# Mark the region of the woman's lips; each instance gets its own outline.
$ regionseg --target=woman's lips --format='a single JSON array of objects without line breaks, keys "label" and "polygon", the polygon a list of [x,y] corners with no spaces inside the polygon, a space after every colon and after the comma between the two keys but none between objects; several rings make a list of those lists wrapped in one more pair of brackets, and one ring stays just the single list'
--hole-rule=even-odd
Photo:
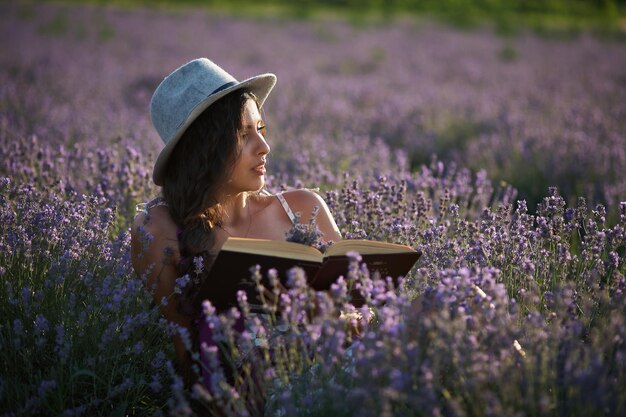
[{"label": "woman's lips", "polygon": [[252,170],[259,175],[264,175],[266,171],[265,164],[262,164],[258,166],[253,168]]}]

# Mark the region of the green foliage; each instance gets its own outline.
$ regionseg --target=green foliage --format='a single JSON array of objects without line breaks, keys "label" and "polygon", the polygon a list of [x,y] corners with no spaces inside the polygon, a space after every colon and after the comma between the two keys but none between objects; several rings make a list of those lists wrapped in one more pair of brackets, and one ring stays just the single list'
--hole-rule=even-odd
[{"label": "green foliage", "polygon": [[84,199],[74,194],[59,198],[58,190],[37,191],[30,187],[19,188],[5,183],[1,189],[3,250],[0,256],[3,279],[0,294],[0,341],[4,357],[0,365],[0,413],[13,411],[21,415],[58,415],[71,411],[93,415],[125,415],[129,413],[148,413],[163,405],[148,384],[156,379],[166,386],[167,375],[165,359],[171,355],[171,346],[165,332],[159,327],[159,310],[150,306],[150,298],[141,281],[134,277],[130,268],[128,243],[125,232],[112,239],[110,235],[115,222],[111,210],[104,207],[95,199]]},{"label": "green foliage", "polygon": [[110,40],[114,38],[115,34],[115,30],[112,26],[105,23],[102,23],[98,31],[98,38],[104,41]]},{"label": "green foliage", "polygon": [[62,12],[55,15],[48,23],[41,26],[40,29],[40,33],[46,35],[60,36],[65,35],[68,31],[69,23],[65,15]]},{"label": "green foliage", "polygon": [[296,19],[309,19],[332,14],[338,14],[346,18],[357,27],[372,19],[386,21],[398,17],[426,15],[431,16],[463,30],[471,29],[486,23],[494,25],[498,33],[507,36],[517,33],[520,28],[530,27],[547,36],[570,36],[584,27],[606,36],[617,36],[624,32],[623,22],[626,17],[626,0],[552,0],[548,1],[534,0],[329,0],[312,1],[308,0],[269,0],[261,4],[248,0],[213,0],[209,2],[200,0],[161,0],[157,1],[141,0],[116,0],[110,1],[90,0],[98,4],[112,3],[126,7],[145,6],[175,7],[196,6],[208,7],[237,14],[256,15],[277,14]]},{"label": "green foliage", "polygon": [[498,57],[503,61],[508,62],[512,62],[516,60],[517,58],[517,53],[515,49],[510,43],[505,43],[498,53]]}]

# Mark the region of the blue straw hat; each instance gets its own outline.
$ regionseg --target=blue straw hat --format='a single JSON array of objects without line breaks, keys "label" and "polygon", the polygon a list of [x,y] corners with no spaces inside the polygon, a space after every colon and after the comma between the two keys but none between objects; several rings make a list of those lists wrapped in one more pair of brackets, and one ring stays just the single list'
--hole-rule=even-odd
[{"label": "blue straw hat", "polygon": [[156,185],[163,185],[165,168],[172,151],[184,132],[197,117],[213,103],[222,97],[233,91],[245,88],[255,94],[261,106],[276,83],[276,76],[270,73],[258,75],[240,82],[216,64],[206,58],[200,58],[189,62],[174,71],[162,81],[153,94],[150,105],[150,111],[152,122],[165,145],[158,155],[153,171],[153,180]]}]

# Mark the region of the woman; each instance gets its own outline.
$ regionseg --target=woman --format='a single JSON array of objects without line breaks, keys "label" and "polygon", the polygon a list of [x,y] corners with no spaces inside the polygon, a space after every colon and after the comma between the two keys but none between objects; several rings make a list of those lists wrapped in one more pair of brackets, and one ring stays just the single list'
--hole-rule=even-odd
[{"label": "woman", "polygon": [[[316,223],[325,241],[341,240],[338,228],[323,199],[310,190],[294,190],[275,195],[264,192],[266,165],[270,148],[265,137],[265,125],[260,109],[276,82],[275,74],[264,74],[240,82],[210,60],[201,58],[183,65],[165,78],[155,91],[151,103],[151,119],[165,145],[157,157],[153,172],[154,183],[162,187],[162,195],[148,203],[143,211],[136,216],[131,229],[132,243],[131,251],[133,267],[137,275],[146,279],[156,304],[160,306],[166,319],[193,333],[191,310],[186,301],[193,296],[193,288],[182,297],[175,294],[176,279],[199,268],[193,260],[203,259],[204,276],[221,246],[229,236],[285,240],[286,234],[299,220],[295,213],[308,220],[317,208]],[[181,337],[176,335],[173,342],[183,370],[189,372],[189,355]]]}]

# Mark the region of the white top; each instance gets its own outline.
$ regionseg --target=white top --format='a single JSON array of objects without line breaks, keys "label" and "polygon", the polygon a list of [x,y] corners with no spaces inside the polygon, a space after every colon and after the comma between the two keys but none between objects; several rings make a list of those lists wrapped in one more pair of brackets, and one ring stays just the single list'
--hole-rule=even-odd
[{"label": "white top", "polygon": [[281,193],[276,194],[277,199],[278,199],[294,226],[298,224],[298,217],[294,214],[283,195],[282,191]]},{"label": "white top", "polygon": [[[136,205],[136,212],[143,212],[147,214],[148,209],[159,206],[168,206],[167,202],[163,198],[162,196],[159,196],[147,203],[141,203]],[[288,203],[284,197],[282,192],[279,193],[274,196],[277,198],[294,226],[298,224],[298,218],[293,212]]]}]

